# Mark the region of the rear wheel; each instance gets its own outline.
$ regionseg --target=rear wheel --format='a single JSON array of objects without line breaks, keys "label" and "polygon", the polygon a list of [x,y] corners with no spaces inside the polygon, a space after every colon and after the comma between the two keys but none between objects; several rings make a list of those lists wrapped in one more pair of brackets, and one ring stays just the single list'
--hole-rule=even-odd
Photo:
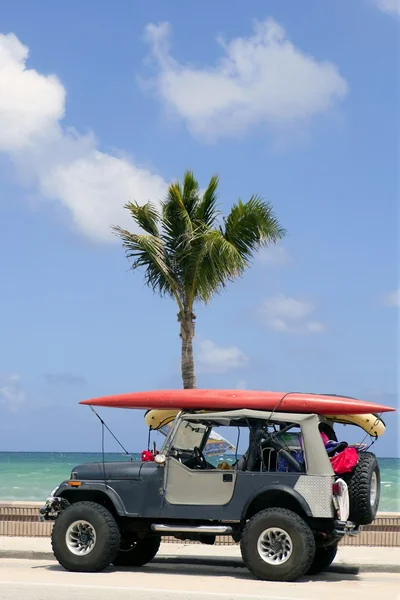
[{"label": "rear wheel", "polygon": [[369,452],[360,452],[358,456],[358,462],[353,472],[345,478],[348,486],[350,505],[350,510],[349,519],[359,525],[363,525],[370,524],[375,518],[379,504],[380,494],[380,472],[378,463],[375,455]]},{"label": "rear wheel", "polygon": [[105,507],[93,502],[78,502],[69,506],[59,514],[54,524],[51,539],[53,552],[60,565],[70,571],[93,572],[102,571],[112,563],[118,551],[120,544],[120,534],[118,526],[113,516]]},{"label": "rear wheel", "polygon": [[326,547],[317,547],[315,551],[315,555],[310,568],[308,569],[307,574],[312,575],[320,573],[324,571],[331,565],[335,558],[337,553],[337,542],[331,545]]},{"label": "rear wheel", "polygon": [[243,532],[241,540],[241,551],[244,562],[248,569],[259,579],[275,581],[295,581],[306,573],[312,564],[315,551],[315,541],[311,530],[302,518],[288,509],[271,508],[260,512],[250,519]]},{"label": "rear wheel", "polygon": [[133,542],[125,547],[121,547],[114,560],[112,561],[115,566],[126,566],[139,567],[151,561],[156,555],[159,549],[161,541],[161,537],[157,536],[153,536]]}]

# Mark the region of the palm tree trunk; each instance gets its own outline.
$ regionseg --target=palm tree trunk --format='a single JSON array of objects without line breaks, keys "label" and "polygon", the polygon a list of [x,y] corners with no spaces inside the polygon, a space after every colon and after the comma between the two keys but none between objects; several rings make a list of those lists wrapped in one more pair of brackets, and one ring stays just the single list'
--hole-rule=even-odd
[{"label": "palm tree trunk", "polygon": [[181,351],[181,370],[183,385],[184,389],[192,389],[196,387],[196,381],[194,363],[193,345],[194,331],[194,321],[195,317],[191,310],[185,310],[183,314],[178,316],[180,323]]}]

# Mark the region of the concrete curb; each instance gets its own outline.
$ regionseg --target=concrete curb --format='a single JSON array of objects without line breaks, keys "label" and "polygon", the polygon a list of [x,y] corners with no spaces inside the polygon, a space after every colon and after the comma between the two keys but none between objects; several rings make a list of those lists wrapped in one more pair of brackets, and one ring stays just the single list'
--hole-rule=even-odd
[{"label": "concrete curb", "polygon": [[5,559],[38,560],[50,560],[54,561],[56,560],[53,554],[49,552],[32,551],[28,551],[20,550],[22,551],[14,550],[0,550],[0,559]]},{"label": "concrete curb", "polygon": [[[205,556],[199,557],[187,555],[185,556],[176,556],[168,554],[169,555],[160,555],[153,559],[152,564],[163,565],[173,564],[180,565],[206,566],[238,568],[246,568],[240,558],[231,557]],[[363,564],[351,565],[338,562],[330,567],[327,572],[351,575],[356,575],[359,573],[391,573],[400,574],[400,565],[386,564]],[[57,562],[52,552],[16,550],[0,550],[0,559],[29,560],[39,560]],[[129,567],[118,567],[118,570],[129,569]]]}]

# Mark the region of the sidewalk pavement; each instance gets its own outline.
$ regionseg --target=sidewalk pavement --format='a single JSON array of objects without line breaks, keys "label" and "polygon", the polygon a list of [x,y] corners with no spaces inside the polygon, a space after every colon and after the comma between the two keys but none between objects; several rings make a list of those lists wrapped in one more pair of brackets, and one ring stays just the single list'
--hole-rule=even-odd
[{"label": "sidewalk pavement", "polygon": [[[338,553],[332,568],[341,567],[352,567],[364,572],[393,572],[400,573],[400,549],[395,547],[369,547],[339,546]],[[176,560],[180,562],[187,561],[191,563],[202,562],[206,559],[222,563],[227,560],[231,562],[241,562],[240,546],[213,546],[185,543],[163,543],[155,560]],[[0,558],[47,560],[55,560],[49,538],[7,537],[0,536]]]}]

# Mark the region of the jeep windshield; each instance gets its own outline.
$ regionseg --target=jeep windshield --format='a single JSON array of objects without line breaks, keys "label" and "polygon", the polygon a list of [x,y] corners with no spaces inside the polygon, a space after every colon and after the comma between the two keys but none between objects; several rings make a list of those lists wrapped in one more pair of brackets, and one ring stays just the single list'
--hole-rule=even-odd
[{"label": "jeep windshield", "polygon": [[172,449],[183,451],[192,451],[196,447],[201,447],[205,436],[209,429],[209,428],[206,424],[193,423],[189,421],[182,421],[174,437],[172,444]]}]

